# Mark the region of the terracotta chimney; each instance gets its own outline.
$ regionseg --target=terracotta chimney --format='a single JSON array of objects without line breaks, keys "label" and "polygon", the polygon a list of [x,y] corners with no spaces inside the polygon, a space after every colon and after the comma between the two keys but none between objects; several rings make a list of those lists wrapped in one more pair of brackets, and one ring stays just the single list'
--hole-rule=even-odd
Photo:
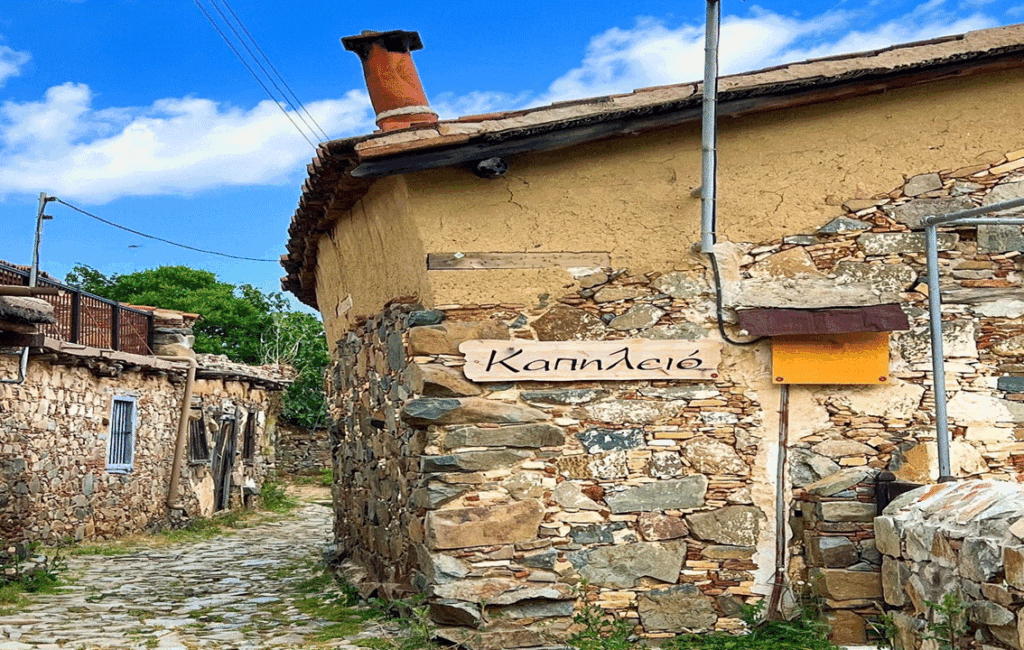
[{"label": "terracotta chimney", "polygon": [[404,128],[417,124],[432,123],[438,120],[437,113],[430,108],[410,53],[423,47],[418,32],[395,31],[383,32],[364,31],[361,35],[345,37],[341,41],[345,49],[356,53],[362,61],[366,83],[376,115],[376,122],[380,129],[386,131]]}]

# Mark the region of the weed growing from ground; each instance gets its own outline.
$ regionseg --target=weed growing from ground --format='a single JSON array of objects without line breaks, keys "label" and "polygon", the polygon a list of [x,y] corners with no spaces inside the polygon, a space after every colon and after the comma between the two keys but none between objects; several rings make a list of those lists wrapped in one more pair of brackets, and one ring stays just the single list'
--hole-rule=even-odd
[{"label": "weed growing from ground", "polygon": [[762,618],[763,600],[755,605],[745,605],[741,617],[748,627],[748,633],[741,635],[733,635],[723,632],[681,635],[663,644],[662,648],[669,650],[836,650],[836,646],[827,639],[828,626],[820,620],[816,609],[808,607],[802,608],[793,620],[767,620]]},{"label": "weed growing from ground", "polygon": [[83,544],[72,544],[66,547],[66,551],[69,556],[116,556],[132,554],[140,550],[137,540],[118,540],[106,542]]},{"label": "weed growing from ground", "polygon": [[263,508],[269,511],[277,513],[286,513],[293,509],[297,504],[295,500],[288,496],[283,485],[275,481],[265,480],[261,487],[261,499],[263,504]]},{"label": "weed growing from ground", "polygon": [[17,610],[29,603],[26,594],[53,594],[62,583],[62,576],[67,570],[66,556],[58,549],[48,552],[39,552],[38,544],[31,544],[26,547],[14,546],[8,547],[0,564],[0,610],[5,612]]}]

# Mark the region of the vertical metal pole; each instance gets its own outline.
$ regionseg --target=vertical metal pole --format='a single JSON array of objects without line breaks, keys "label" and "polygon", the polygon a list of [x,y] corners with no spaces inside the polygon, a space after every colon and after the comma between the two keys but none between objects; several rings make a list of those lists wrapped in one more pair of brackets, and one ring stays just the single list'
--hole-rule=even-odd
[{"label": "vertical metal pole", "polygon": [[46,204],[49,200],[45,192],[41,192],[39,196],[39,202],[37,214],[37,220],[34,243],[32,265],[31,267],[28,286],[35,287],[36,285],[39,267],[39,256],[42,226]]},{"label": "vertical metal pole", "polygon": [[[44,219],[44,211],[46,204],[50,199],[45,192],[41,192],[39,196],[39,204],[37,212],[37,220],[33,253],[33,259],[28,282],[28,287],[35,287],[38,275],[39,255],[39,251],[41,238],[42,222]],[[19,362],[19,376],[17,380],[0,380],[0,383],[9,384],[19,384],[24,382],[27,372],[30,348],[26,346],[21,351]]]},{"label": "vertical metal pole", "polygon": [[937,246],[937,226],[929,224],[926,228],[926,250],[928,270],[929,302],[929,310],[933,373],[933,387],[935,407],[937,451],[940,482],[952,479],[949,447],[950,443],[947,414],[947,398],[945,388],[944,353],[942,335],[941,300],[939,281],[939,262]]},{"label": "vertical metal pole", "polygon": [[718,61],[720,18],[720,0],[707,0],[706,18],[705,71],[702,93],[703,105],[702,128],[702,174],[701,253],[712,254],[715,242],[716,180],[717,135],[716,130]]}]

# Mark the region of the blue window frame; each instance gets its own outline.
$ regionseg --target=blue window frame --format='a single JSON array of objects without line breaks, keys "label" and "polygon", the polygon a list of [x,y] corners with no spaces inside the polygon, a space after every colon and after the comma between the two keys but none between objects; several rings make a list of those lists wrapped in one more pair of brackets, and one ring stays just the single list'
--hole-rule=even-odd
[{"label": "blue window frame", "polygon": [[107,454],[107,471],[117,473],[129,472],[133,469],[135,434],[137,421],[137,403],[135,398],[130,396],[115,396],[112,401]]}]

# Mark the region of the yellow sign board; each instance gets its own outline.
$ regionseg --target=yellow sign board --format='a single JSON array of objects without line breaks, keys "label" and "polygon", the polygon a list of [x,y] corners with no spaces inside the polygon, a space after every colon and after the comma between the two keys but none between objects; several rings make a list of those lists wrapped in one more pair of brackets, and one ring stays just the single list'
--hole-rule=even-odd
[{"label": "yellow sign board", "polygon": [[772,364],[773,384],[883,384],[889,382],[889,332],[857,332],[853,333],[780,336],[772,337]]}]

